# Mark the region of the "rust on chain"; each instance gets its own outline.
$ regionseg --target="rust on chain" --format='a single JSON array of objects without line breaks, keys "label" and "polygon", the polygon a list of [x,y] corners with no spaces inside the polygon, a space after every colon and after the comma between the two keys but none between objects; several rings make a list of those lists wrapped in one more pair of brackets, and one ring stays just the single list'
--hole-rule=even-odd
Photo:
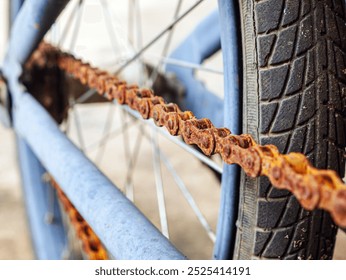
[{"label": "rust on chain", "polygon": [[58,198],[62,204],[64,210],[67,214],[69,219],[75,230],[78,238],[81,242],[83,250],[90,260],[104,260],[108,259],[108,256],[106,250],[97,236],[93,231],[89,225],[80,214],[73,205],[67,197],[60,187],[52,177],[50,177],[50,182],[52,186],[56,189]]},{"label": "rust on chain", "polygon": [[228,164],[239,164],[250,177],[267,176],[275,187],[288,190],[294,194],[302,206],[308,210],[312,210],[316,208],[321,208],[330,212],[335,222],[342,227],[346,227],[346,186],[333,170],[318,170],[311,165],[303,154],[298,153],[280,154],[277,148],[273,145],[258,145],[251,135],[244,134],[240,135],[234,135],[226,128],[216,128],[209,119],[197,119],[191,111],[182,112],[176,104],[171,103],[167,104],[162,97],[155,96],[151,90],[128,84],[114,75],[93,67],[47,43],[41,43],[29,62],[39,64],[55,63],[63,70],[91,88],[95,88],[98,92],[111,100],[115,99],[120,104],[126,104],[131,108],[138,111],[144,119],[152,118],[157,126],[166,127],[171,135],[181,135],[187,144],[195,144],[207,155],[220,154],[224,162]]}]

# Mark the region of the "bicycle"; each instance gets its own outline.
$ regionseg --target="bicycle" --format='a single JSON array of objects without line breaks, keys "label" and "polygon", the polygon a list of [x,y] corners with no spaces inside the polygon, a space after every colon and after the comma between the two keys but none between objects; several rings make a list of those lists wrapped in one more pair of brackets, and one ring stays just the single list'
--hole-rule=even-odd
[{"label": "bicycle", "polygon": [[[242,126],[239,117],[241,110],[238,105],[232,110],[234,104],[229,95],[225,95],[225,104],[226,126],[230,127],[232,132],[238,134],[243,130],[250,133],[262,143],[275,143],[283,152],[300,151],[301,132],[305,131],[306,146],[305,151],[313,162],[313,156],[318,156],[314,164],[320,165],[324,156],[309,140],[315,124],[314,115],[322,112],[308,110],[291,121],[288,116],[290,109],[299,111],[298,107],[311,109],[312,95],[310,91],[315,85],[312,73],[308,71],[306,78],[307,88],[298,73],[304,69],[303,64],[313,61],[314,50],[321,47],[321,42],[329,41],[329,34],[322,30],[320,35],[312,35],[312,18],[333,10],[333,19],[341,17],[341,10],[336,11],[336,4],[328,1],[313,3],[312,11],[302,2],[285,1],[285,7],[270,6],[270,1],[241,1],[240,9],[243,16],[230,16],[236,14],[235,2],[220,1],[220,12],[221,28],[221,38],[226,64],[226,92],[231,92],[241,104],[241,99],[237,88],[227,89],[232,80],[236,85],[239,64],[238,44],[230,41],[239,35],[236,27],[242,25],[245,30],[243,54],[245,60],[243,74],[246,81],[242,85],[246,94],[243,98],[243,110],[244,118]],[[221,203],[222,207],[214,256],[218,258],[230,258],[232,255],[237,258],[331,258],[336,230],[328,215],[321,212],[310,213],[300,208],[296,200],[285,191],[272,188],[268,180],[262,177],[258,180],[250,179],[233,166],[225,166],[223,173]],[[88,182],[76,182],[72,175],[64,174],[65,178],[57,179],[67,171],[66,167],[58,167],[45,158],[50,147],[36,147],[34,141],[43,130],[35,127],[37,135],[26,137],[35,152],[48,170],[59,170],[51,173],[67,191],[69,198],[77,189],[65,187],[72,182],[90,187],[90,193],[99,196]],[[94,216],[91,223],[105,243],[116,244],[111,252],[116,257],[131,257],[133,244],[126,249],[117,241],[112,240],[101,221],[96,221]],[[341,99],[335,100],[331,97],[320,103],[323,110],[337,111],[338,135],[342,135],[342,122],[345,115]],[[183,257],[172,249],[154,230],[144,238],[156,236],[162,243],[154,254],[142,252],[134,257],[157,258],[159,252],[163,250],[160,246],[165,246],[170,258]],[[328,168],[342,168],[344,164],[342,156],[344,144],[342,137],[338,137],[341,147],[338,152],[329,153]],[[14,68],[4,72],[12,92],[14,105],[21,98],[20,90],[14,83],[10,73],[16,73],[15,64],[8,64]],[[76,158],[83,158],[60,136],[64,148],[53,156],[62,162],[69,152]],[[336,78],[329,73],[337,69],[322,68],[324,61],[316,52],[315,64],[320,72],[315,74],[320,77]],[[232,193],[229,188],[235,188],[240,182],[229,182],[241,180],[243,187],[240,196],[240,212],[236,214],[238,197],[236,190]],[[82,205],[82,198],[73,197],[72,201],[82,210],[82,216],[95,215]],[[326,232],[320,237],[322,241],[317,241],[308,237],[315,229],[306,230],[310,226]],[[19,55],[21,64],[27,59],[30,51],[13,48],[12,52]],[[49,27],[57,13],[42,3],[42,7],[55,15],[44,19],[51,23],[41,23]],[[46,129],[54,136],[51,140],[59,146],[54,139],[57,133],[52,123],[48,121]],[[17,128],[22,134],[33,135],[31,131],[21,123],[17,123]],[[83,160],[83,167],[93,174],[98,173],[94,168]],[[342,45],[343,32],[334,30],[336,39]],[[20,152],[26,155],[28,147],[20,141]],[[297,44],[291,43],[298,29],[303,32],[303,36],[297,35]],[[330,137],[328,144],[320,142],[322,149],[328,145],[334,150]],[[64,234],[61,228],[58,244],[63,244]],[[31,48],[39,42],[38,38],[43,36],[43,32],[35,38]],[[138,242],[132,235],[127,244]],[[267,117],[273,118],[276,113],[278,118],[270,123]],[[323,216],[322,220],[325,224],[321,230],[319,218]],[[238,214],[238,229],[233,228]],[[109,181],[102,179],[104,185],[109,186]],[[317,78],[316,83],[322,86],[321,79]],[[137,213],[132,207],[128,206],[131,212]],[[42,169],[36,160],[37,170]],[[334,93],[341,95],[341,88]],[[316,133],[325,128],[321,127],[316,129]],[[255,16],[255,25],[252,19],[249,15]],[[41,114],[41,109],[37,108],[37,115]],[[278,79],[281,75],[287,77],[282,80]],[[235,30],[226,30],[231,25]],[[322,118],[318,116],[318,122],[323,122]],[[35,107],[34,102],[25,97]],[[59,217],[57,209],[54,217]],[[259,45],[257,53],[253,51]],[[258,133],[258,121],[261,125]],[[338,154],[340,158],[331,158]],[[28,168],[22,167],[22,173]],[[226,36],[225,31],[232,33]],[[225,53],[225,49],[233,54]],[[236,200],[232,204],[228,200]],[[121,213],[124,209],[116,209]],[[120,226],[115,222],[112,226]],[[113,199],[119,199],[117,194]],[[337,128],[331,127],[332,132]],[[16,113],[14,108],[14,122]],[[251,117],[253,113],[258,117]],[[231,20],[234,24],[228,25]]]}]

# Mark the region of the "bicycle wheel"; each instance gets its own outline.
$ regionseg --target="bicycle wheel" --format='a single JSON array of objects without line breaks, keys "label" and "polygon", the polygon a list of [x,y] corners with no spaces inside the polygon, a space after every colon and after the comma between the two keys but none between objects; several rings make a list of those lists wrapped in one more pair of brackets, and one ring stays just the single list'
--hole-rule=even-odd
[{"label": "bicycle wheel", "polygon": [[[341,22],[344,14],[340,12],[336,3],[329,1],[324,1],[316,3],[292,1],[276,3],[272,1],[249,1],[240,1],[240,12],[238,16],[242,25],[244,69],[243,76],[243,132],[251,133],[262,143],[275,143],[283,152],[296,151],[305,152],[318,167],[326,166],[341,171],[343,166],[342,150],[345,144],[343,138],[345,112],[341,106],[342,74],[336,71],[335,64],[330,63],[330,56],[334,57],[339,64],[344,60],[339,58],[343,44],[344,34]],[[286,192],[274,190],[264,179],[254,180],[241,174],[241,192],[239,202],[238,228],[234,254],[235,258],[330,258],[332,253],[336,228],[331,222],[327,215],[320,212],[311,213],[301,209],[295,199]],[[221,13],[221,32],[223,43],[223,53],[231,48],[227,39],[227,18]],[[232,238],[227,237],[229,244],[218,246],[226,248],[222,254],[215,253],[217,258],[232,257]],[[327,122],[337,124],[329,126],[329,135],[322,134]],[[232,61],[225,54],[225,68],[230,69]],[[224,215],[228,221],[225,226],[232,226],[233,216],[230,220],[227,211]],[[322,15],[327,24],[315,25]],[[323,85],[328,84],[329,95],[325,96]],[[320,55],[319,49],[327,49],[325,56]],[[230,180],[229,176],[223,176],[224,185]],[[225,106],[226,115],[232,110]],[[328,120],[322,117],[328,111]],[[225,5],[235,2],[221,1]],[[336,41],[338,49],[330,43]],[[316,71],[311,70],[311,65],[315,66]],[[232,227],[225,230],[232,233]],[[237,197],[232,205],[237,205]],[[336,28],[328,27],[335,23]],[[325,32],[328,28],[334,32]],[[336,35],[331,40],[330,34]],[[279,80],[282,75],[286,79]],[[335,133],[338,137],[333,141]],[[303,141],[303,149],[299,144]]]},{"label": "bicycle wheel", "polygon": [[[345,1],[293,1],[253,1],[240,1],[243,42],[244,73],[243,78],[243,132],[250,133],[262,144],[272,143],[278,147],[281,152],[286,153],[294,151],[304,153],[313,164],[320,168],[334,169],[343,177],[345,164],[344,152],[345,144],[345,75],[344,71],[346,35],[345,22]],[[272,187],[266,178],[251,179],[242,174],[241,181],[241,190],[236,249],[234,254],[235,258],[302,259],[328,259],[332,257],[336,232],[336,228],[328,214],[322,211],[309,212],[301,208],[294,197],[286,191],[278,190]]]},{"label": "bicycle wheel", "polygon": [[[93,159],[100,169],[119,186],[126,196],[136,204],[162,232],[166,236],[181,250],[188,256],[192,258],[210,258],[215,236],[215,229],[217,217],[219,193],[218,182],[207,168],[200,166],[200,162],[188,156],[182,158],[177,156],[182,153],[158,135],[151,127],[145,128],[133,113],[128,108],[122,109],[118,106],[102,104],[96,107],[85,104],[80,104],[86,95],[78,96],[90,91],[82,88],[80,93],[69,96],[70,102],[69,115],[64,125],[68,135],[89,157]],[[141,47],[129,46],[125,43],[124,49],[119,48],[118,42],[125,41],[127,28],[119,29],[120,23],[115,19],[122,19],[123,12],[113,16],[109,15],[113,12],[111,1],[101,1],[97,3],[83,2],[73,3],[70,7],[76,23],[66,24],[63,17],[61,25],[57,28],[63,31],[60,38],[55,38],[53,29],[49,39],[71,52],[76,51],[76,55],[103,67],[111,66],[116,70],[122,62],[140,51]],[[168,95],[165,91],[169,82],[173,82],[159,71],[161,56],[158,60],[158,66],[153,67],[147,64],[145,59],[152,60],[153,55],[143,55],[140,60],[128,65],[120,74],[139,83],[144,84],[149,81],[150,76],[157,75],[157,82],[164,85],[159,86],[154,81],[153,86],[159,95]],[[165,4],[160,8],[183,14],[186,9],[190,9],[190,3],[178,4],[183,1],[177,1],[169,7]],[[168,33],[167,39],[157,43],[160,45],[153,52],[167,56],[167,44],[172,33]],[[85,27],[90,33],[92,29],[99,29],[98,33],[101,43],[91,46],[89,33],[85,33]],[[196,167],[202,174],[193,180],[198,184],[186,183],[187,169],[192,172]],[[121,4],[129,4],[138,19],[137,1],[131,1]],[[208,158],[203,158],[207,162],[211,163],[219,170],[223,169]],[[176,172],[177,165],[185,166],[184,161],[190,165]],[[117,158],[117,172],[111,164]],[[210,8],[204,8],[203,14],[209,14]],[[170,188],[162,188],[165,183],[172,184]],[[70,33],[64,31],[65,26],[71,27]],[[137,44],[138,36],[129,40]],[[97,62],[98,50],[102,50],[102,54]],[[207,180],[209,186],[198,187]],[[96,26],[87,23],[88,21],[100,23]],[[68,13],[62,16],[68,21],[70,17]],[[206,6],[216,8],[215,3]],[[153,168],[154,176],[145,176],[151,173]],[[114,146],[122,147],[115,152]],[[151,156],[153,160],[153,167],[151,167]],[[176,228],[177,223],[183,225]],[[105,44],[110,48],[105,50]],[[192,148],[190,152],[197,153]],[[178,191],[173,188],[178,185]],[[79,25],[78,18],[83,24]],[[180,204],[179,210],[175,205]],[[114,60],[110,62],[109,56]],[[125,72],[130,71],[130,76]],[[30,91],[34,92],[33,86]],[[144,24],[140,27],[145,28]]]}]

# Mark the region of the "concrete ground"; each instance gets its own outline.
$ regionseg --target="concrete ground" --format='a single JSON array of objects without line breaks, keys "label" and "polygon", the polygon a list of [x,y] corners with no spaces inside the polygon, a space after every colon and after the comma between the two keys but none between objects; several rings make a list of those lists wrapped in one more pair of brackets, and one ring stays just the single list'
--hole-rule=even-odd
[{"label": "concrete ground", "polygon": [[[34,258],[31,247],[20,185],[20,180],[16,163],[15,140],[12,131],[0,126],[0,259],[30,259]],[[170,221],[179,226],[169,228],[173,242],[191,258],[204,259],[210,258],[212,250],[212,243],[198,224],[196,219],[189,214],[187,205],[166,168],[162,165],[162,173],[166,186],[165,191],[169,223]],[[160,136],[159,141],[163,150],[186,183],[213,229],[216,227],[217,208],[219,196],[218,183],[213,174],[198,161],[194,159]],[[104,64],[113,59],[109,42],[107,48],[97,46],[97,42],[107,35],[104,28],[99,27],[103,24],[102,11],[95,1],[91,1],[84,11],[84,26],[80,31],[80,35],[74,50],[79,54],[97,64]],[[145,214],[149,216],[156,226],[160,227],[159,220],[154,192],[154,181],[147,175],[152,173],[151,152],[152,148],[149,141],[143,140],[141,152],[138,159],[138,166],[142,166],[134,175],[134,184],[139,185],[135,190],[134,196],[138,206]],[[108,106],[103,104],[94,106],[87,105],[78,107],[78,114],[83,115],[82,122],[83,131],[87,147],[91,145],[100,138],[104,123],[107,118]],[[104,156],[101,161],[101,169],[119,186],[123,185],[123,176],[126,171],[126,166],[118,163],[125,163],[124,151],[116,148],[123,145],[123,138],[120,136],[113,139],[111,144],[107,145]],[[172,18],[173,7],[168,7],[170,15],[153,13],[153,8],[162,5],[171,5],[174,1],[167,1],[147,0],[143,8],[145,13],[143,18],[149,19],[147,25],[143,27],[149,39],[154,36],[158,21]],[[334,259],[346,259],[346,234],[339,232]],[[2,25],[0,31],[0,60],[5,49],[6,27]],[[219,77],[213,77],[212,79],[208,78],[208,85],[214,88],[222,83]],[[137,135],[135,131],[130,128],[128,144],[133,147]],[[77,144],[78,140],[72,114],[71,119],[71,136]],[[120,112],[116,111],[114,117],[112,130],[116,130],[119,125]],[[207,14],[215,3],[203,7],[199,10],[199,14]],[[192,28],[196,18],[192,17],[188,21],[185,32]],[[5,14],[5,1],[0,1],[0,14]],[[173,45],[184,37],[183,32],[178,36],[174,36]],[[50,39],[54,41],[59,31],[58,27],[55,32],[50,35]],[[92,148],[89,154],[91,159],[95,159],[96,153]],[[160,41],[153,54],[162,46],[164,41]],[[148,136],[152,133],[151,129],[146,129]],[[90,43],[95,48],[90,53]],[[213,67],[219,58],[214,62],[210,62]],[[122,10],[119,6],[114,10]],[[116,29],[122,26],[117,24]],[[222,88],[217,90],[222,93]],[[124,15],[119,13],[120,18]]]},{"label": "concrete ground", "polygon": [[0,125],[0,191],[0,249],[0,259],[32,259],[33,257],[28,230],[20,184],[20,179],[17,168],[16,159],[16,154],[14,142],[14,136],[12,131],[6,129]]}]

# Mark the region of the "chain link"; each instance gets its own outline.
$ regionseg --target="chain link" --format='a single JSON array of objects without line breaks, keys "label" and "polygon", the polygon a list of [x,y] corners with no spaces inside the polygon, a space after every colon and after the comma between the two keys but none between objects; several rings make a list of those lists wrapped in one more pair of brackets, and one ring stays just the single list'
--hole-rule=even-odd
[{"label": "chain link", "polygon": [[346,227],[346,186],[333,170],[321,170],[314,168],[303,154],[297,153],[281,154],[274,145],[260,145],[256,143],[252,136],[247,134],[237,135],[232,134],[228,128],[216,128],[209,119],[197,119],[191,111],[181,111],[178,105],[171,103],[167,104],[162,97],[155,96],[151,89],[140,88],[136,85],[131,85],[111,74],[94,67],[47,43],[42,43],[27,64],[28,68],[33,64],[43,67],[51,65],[56,65],[62,70],[71,75],[83,84],[96,89],[98,93],[111,100],[115,99],[120,104],[126,104],[131,108],[139,112],[144,119],[152,118],[157,126],[165,126],[171,135],[181,135],[187,144],[195,144],[208,156],[219,153],[226,164],[239,164],[249,177],[267,176],[272,184],[279,189],[286,189],[293,193],[303,207],[309,210],[321,208],[330,212],[335,222],[342,227]]},{"label": "chain link", "polygon": [[57,195],[63,207],[65,212],[68,216],[68,217],[76,232],[78,238],[81,242],[83,251],[87,256],[91,260],[104,260],[108,259],[107,253],[101,242],[97,236],[93,231],[89,225],[80,214],[61,189],[54,179],[50,176],[49,180],[51,185],[56,189]]}]

